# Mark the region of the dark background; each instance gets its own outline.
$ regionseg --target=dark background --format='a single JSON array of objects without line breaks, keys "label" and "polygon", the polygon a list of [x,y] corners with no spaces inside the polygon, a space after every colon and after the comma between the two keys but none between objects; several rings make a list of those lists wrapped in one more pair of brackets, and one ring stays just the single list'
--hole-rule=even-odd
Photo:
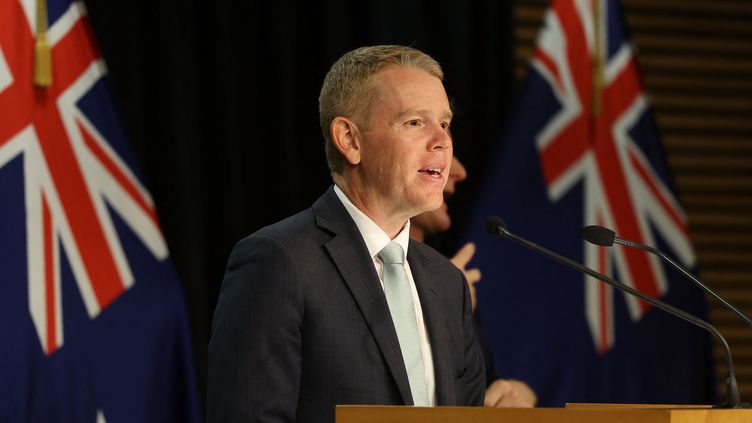
[{"label": "dark background", "polygon": [[455,113],[453,128],[456,155],[465,163],[470,175],[450,204],[455,222],[451,232],[433,242],[449,254],[485,168],[488,154],[500,130],[513,88],[512,2],[498,1],[387,0],[300,2],[185,2],[162,0],[147,2],[111,2],[88,0],[87,7],[110,74],[111,90],[141,169],[143,180],[154,198],[173,261],[182,280],[192,331],[200,395],[203,402],[207,348],[211,319],[228,255],[235,242],[256,230],[308,207],[330,184],[318,122],[317,101],[321,82],[330,65],[345,52],[367,44],[407,44],[431,54],[444,66],[446,88]]}]

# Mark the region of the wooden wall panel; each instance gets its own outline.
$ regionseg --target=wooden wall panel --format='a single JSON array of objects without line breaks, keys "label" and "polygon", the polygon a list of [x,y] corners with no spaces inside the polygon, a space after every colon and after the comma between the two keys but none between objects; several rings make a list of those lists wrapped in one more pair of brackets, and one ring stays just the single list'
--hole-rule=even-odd
[{"label": "wooden wall panel", "polygon": [[[680,200],[688,213],[691,234],[697,252],[700,277],[730,301],[752,316],[752,0],[621,0],[645,84],[652,103]],[[731,345],[743,400],[752,401],[752,329],[709,297],[711,319]],[[517,75],[521,80],[542,20],[543,13],[549,2],[545,0],[518,0],[515,7]],[[720,349],[716,349],[719,393],[725,392],[722,374],[725,370]]]}]

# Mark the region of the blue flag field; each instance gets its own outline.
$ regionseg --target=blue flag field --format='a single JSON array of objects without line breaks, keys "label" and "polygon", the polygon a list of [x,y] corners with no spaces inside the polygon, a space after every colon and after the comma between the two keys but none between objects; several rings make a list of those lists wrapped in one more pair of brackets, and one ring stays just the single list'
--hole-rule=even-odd
[{"label": "blue flag field", "polygon": [[695,265],[695,255],[689,238],[687,219],[673,191],[669,173],[647,97],[639,77],[637,63],[617,1],[555,0],[547,10],[519,97],[492,158],[465,236],[479,245],[473,265],[479,267],[484,277],[477,286],[479,311],[501,377],[524,380],[537,392],[541,406],[560,406],[568,402],[659,403],[715,403],[710,337],[705,331],[505,239],[493,238],[485,233],[484,222],[488,216],[499,215],[505,220],[510,231],[700,317],[707,317],[704,292],[654,258],[641,251],[618,246],[606,248],[586,243],[579,234],[582,226],[596,224],[612,228],[620,237],[658,247],[689,268]]},{"label": "blue flag field", "polygon": [[85,8],[81,2],[0,0],[0,270],[0,422],[198,422],[198,404],[185,305],[151,198],[140,177],[107,91],[106,68],[94,41]]}]

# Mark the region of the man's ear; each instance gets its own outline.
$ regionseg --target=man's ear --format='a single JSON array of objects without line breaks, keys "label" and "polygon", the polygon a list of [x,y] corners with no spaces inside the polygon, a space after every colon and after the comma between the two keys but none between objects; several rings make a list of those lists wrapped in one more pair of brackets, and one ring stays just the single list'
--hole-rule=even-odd
[{"label": "man's ear", "polygon": [[343,156],[347,162],[354,166],[361,162],[361,143],[360,133],[355,123],[350,119],[343,117],[337,117],[332,122],[330,126],[330,133],[334,145]]}]

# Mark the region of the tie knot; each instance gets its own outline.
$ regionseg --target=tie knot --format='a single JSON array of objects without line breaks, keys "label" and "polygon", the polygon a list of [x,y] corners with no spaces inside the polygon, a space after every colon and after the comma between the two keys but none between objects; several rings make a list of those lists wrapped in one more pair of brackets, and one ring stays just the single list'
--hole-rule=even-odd
[{"label": "tie knot", "polygon": [[378,254],[379,258],[381,259],[384,264],[404,264],[403,250],[401,246],[396,242],[392,241],[385,246]]}]

